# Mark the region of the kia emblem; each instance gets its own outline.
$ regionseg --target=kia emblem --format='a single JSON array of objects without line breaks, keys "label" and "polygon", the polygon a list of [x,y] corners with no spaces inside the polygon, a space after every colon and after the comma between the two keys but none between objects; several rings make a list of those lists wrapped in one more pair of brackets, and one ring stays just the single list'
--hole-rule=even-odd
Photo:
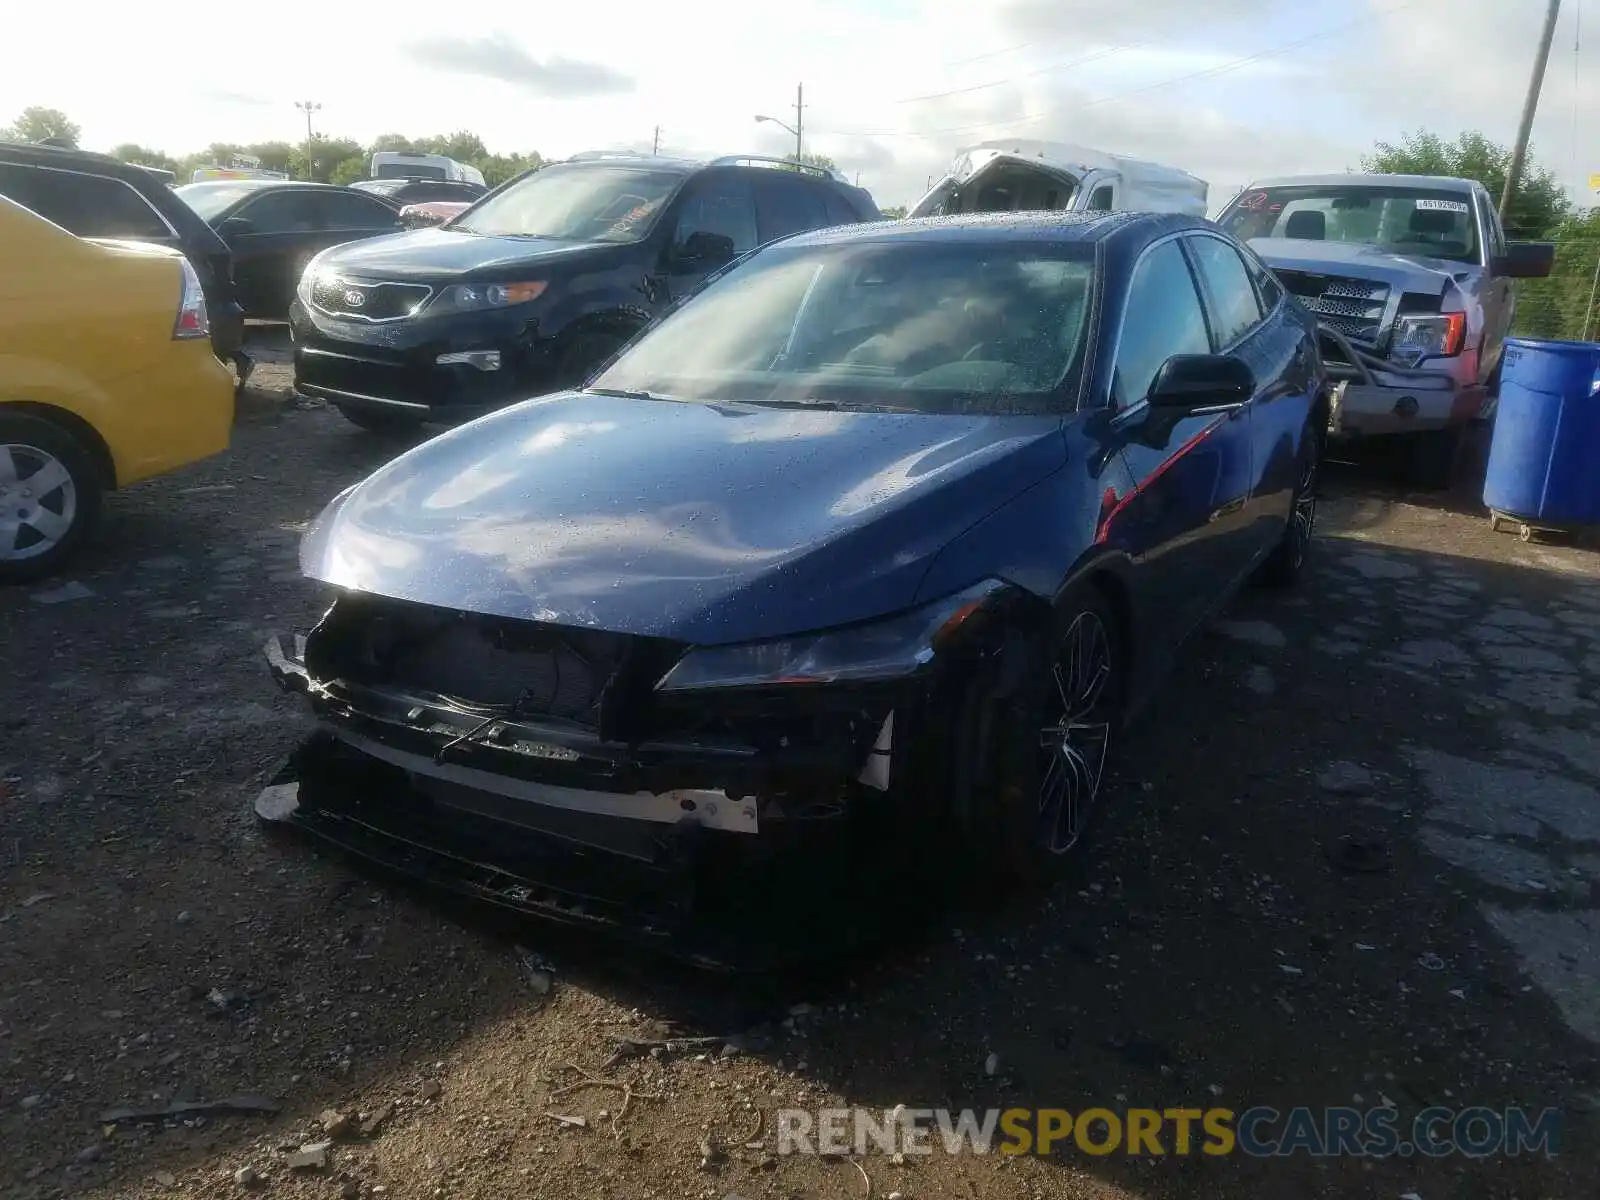
[{"label": "kia emblem", "polygon": [[361,291],[352,289],[345,291],[343,298],[346,305],[352,308],[357,308],[362,307],[365,303],[365,296]]}]

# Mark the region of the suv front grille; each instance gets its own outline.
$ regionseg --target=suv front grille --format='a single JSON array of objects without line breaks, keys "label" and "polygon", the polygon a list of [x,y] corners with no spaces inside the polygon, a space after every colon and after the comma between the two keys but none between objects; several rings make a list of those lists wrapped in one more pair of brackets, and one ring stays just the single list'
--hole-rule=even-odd
[{"label": "suv front grille", "polygon": [[1292,270],[1276,270],[1276,274],[1284,284],[1317,319],[1347,337],[1375,344],[1379,341],[1391,290],[1388,284],[1364,279],[1332,276]]},{"label": "suv front grille", "polygon": [[432,295],[433,289],[427,285],[384,282],[366,282],[328,277],[315,279],[311,292],[311,301],[316,308],[330,314],[374,321],[393,320],[410,316]]}]

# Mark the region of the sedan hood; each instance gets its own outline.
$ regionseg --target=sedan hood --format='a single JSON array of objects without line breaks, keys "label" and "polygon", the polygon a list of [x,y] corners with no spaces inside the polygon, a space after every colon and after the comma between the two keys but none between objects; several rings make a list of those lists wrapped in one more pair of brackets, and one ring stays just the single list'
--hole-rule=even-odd
[{"label": "sedan hood", "polygon": [[529,401],[452,430],[404,454],[332,502],[306,533],[300,557],[304,574],[331,585],[439,607],[709,644],[775,637],[879,616],[911,605],[931,559],[951,539],[1064,464],[1065,446],[1058,418],[934,416],[707,405],[565,393]]},{"label": "sedan hood", "polygon": [[317,267],[354,277],[393,280],[421,279],[430,281],[461,277],[506,278],[529,271],[536,272],[579,255],[602,253],[613,248],[597,244],[545,238],[479,236],[436,227],[366,239],[339,246],[320,256]]},{"label": "sedan hood", "polygon": [[1421,256],[1399,255],[1366,244],[1302,239],[1257,238],[1248,243],[1271,267],[1379,280],[1398,290],[1441,295],[1454,279],[1471,277],[1478,269],[1472,264]]}]

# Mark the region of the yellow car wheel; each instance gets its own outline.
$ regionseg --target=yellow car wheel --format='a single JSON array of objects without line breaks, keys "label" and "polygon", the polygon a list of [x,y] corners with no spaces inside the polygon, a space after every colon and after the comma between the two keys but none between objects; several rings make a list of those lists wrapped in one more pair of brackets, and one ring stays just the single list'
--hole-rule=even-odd
[{"label": "yellow car wheel", "polygon": [[10,413],[0,410],[0,584],[30,582],[54,574],[75,554],[99,521],[104,482],[90,451],[65,427],[30,413]]}]

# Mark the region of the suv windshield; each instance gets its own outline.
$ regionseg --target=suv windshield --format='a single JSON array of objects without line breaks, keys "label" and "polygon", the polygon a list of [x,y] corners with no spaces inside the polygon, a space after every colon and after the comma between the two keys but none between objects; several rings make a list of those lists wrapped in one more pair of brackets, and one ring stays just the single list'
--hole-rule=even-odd
[{"label": "suv windshield", "polygon": [[667,318],[593,382],[593,390],[640,392],[671,399],[881,408],[926,413],[1035,413],[1059,410],[1058,390],[1082,357],[1094,268],[1091,246],[990,245],[868,242],[804,247],[773,247],[736,267]]},{"label": "suv windshield", "polygon": [[1333,241],[1372,245],[1393,253],[1475,263],[1479,262],[1479,239],[1469,192],[1399,186],[1347,185],[1288,186],[1250,189],[1233,202],[1218,222],[1238,239],[1277,238]]},{"label": "suv windshield", "polygon": [[686,176],[679,171],[594,164],[559,164],[545,167],[478,205],[465,219],[451,224],[451,230],[482,235],[537,237],[588,242],[628,243],[645,237],[653,220]]}]

